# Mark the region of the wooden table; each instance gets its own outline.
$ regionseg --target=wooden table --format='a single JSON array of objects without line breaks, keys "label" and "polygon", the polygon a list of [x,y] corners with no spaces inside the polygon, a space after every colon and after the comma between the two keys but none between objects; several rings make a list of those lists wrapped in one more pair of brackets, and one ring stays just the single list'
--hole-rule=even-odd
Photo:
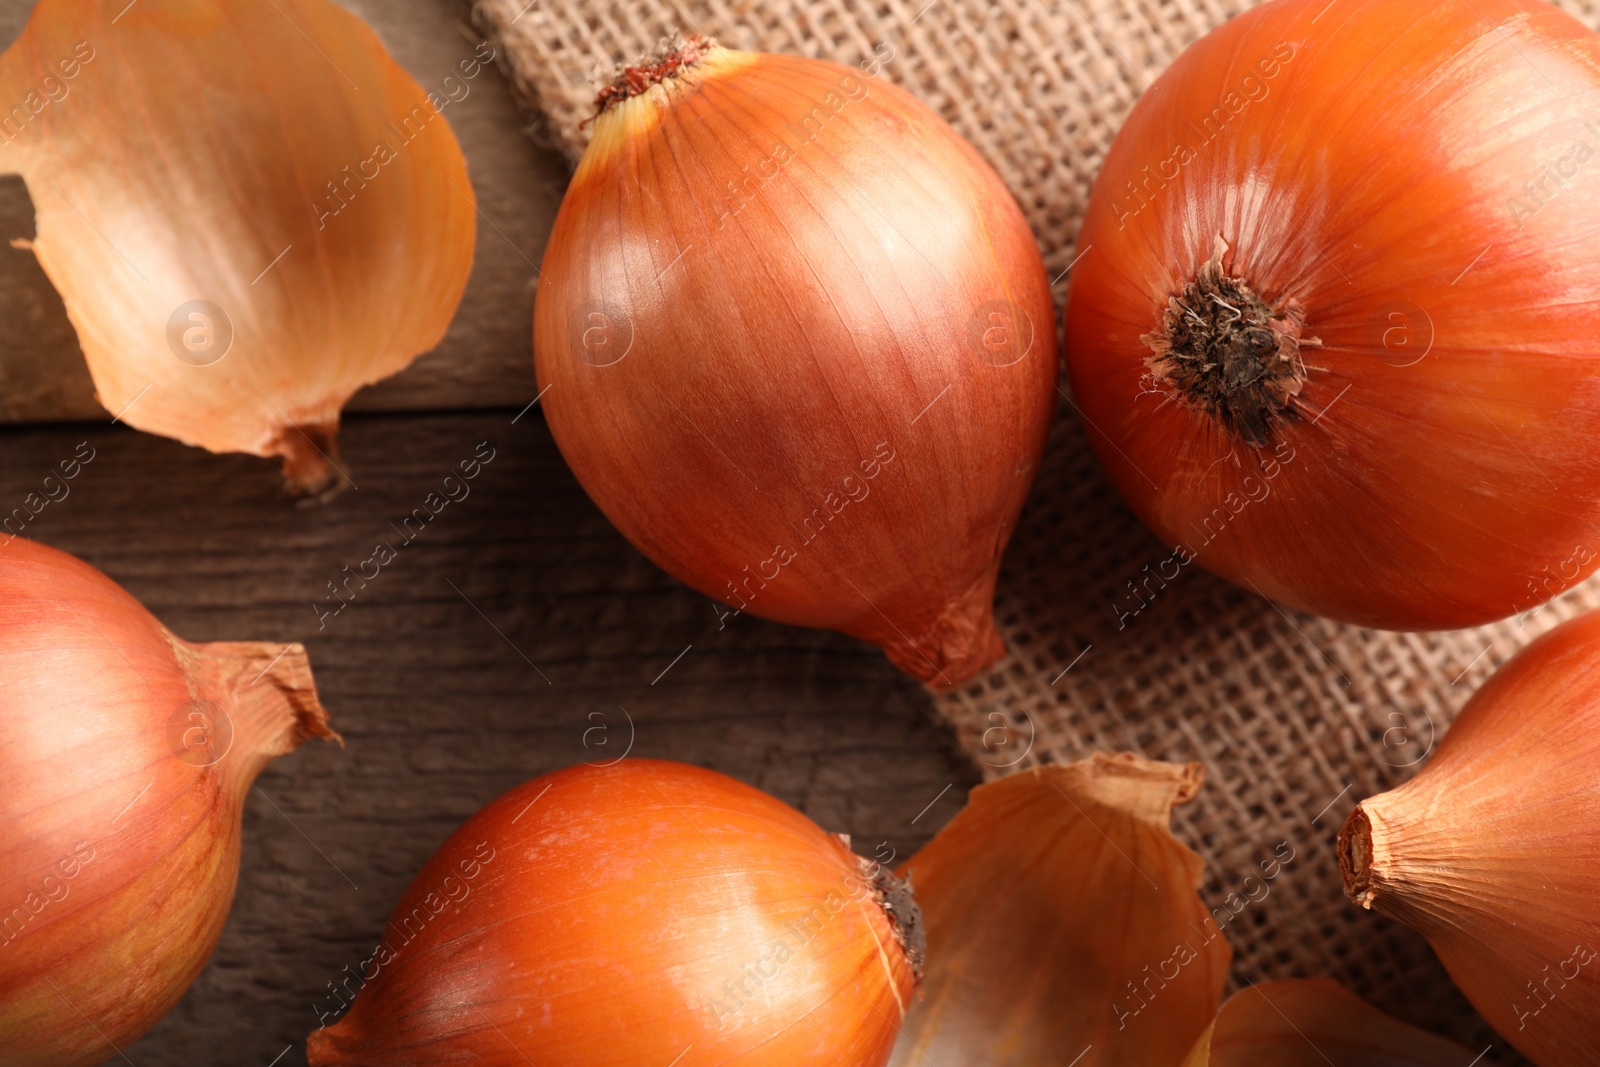
[{"label": "wooden table", "polygon": [[[403,889],[437,846],[467,816],[517,782],[572,763],[613,758],[633,739],[632,755],[686,760],[730,773],[793,803],[831,830],[850,833],[869,850],[883,840],[906,856],[953,814],[976,777],[931,717],[921,688],[893,671],[876,650],[848,638],[741,618],[720,631],[710,601],[666,576],[633,550],[584,496],[536,414],[490,412],[358,417],[349,423],[344,459],[357,486],[325,506],[302,509],[282,494],[274,465],[244,457],[218,457],[117,427],[70,425],[0,431],[0,500],[19,499],[56,462],[87,440],[98,454],[65,498],[37,519],[37,537],[103,568],[186,639],[304,640],[325,703],[347,746],[314,743],[268,768],[247,803],[239,894],[219,950],[184,1002],[127,1055],[137,1067],[267,1064],[290,1045],[279,1066],[299,1064],[324,984],[368,956]],[[348,607],[319,631],[313,605],[325,603],[326,583],[357,562],[456,465],[487,440],[496,455],[463,502],[452,504]]]},{"label": "wooden table", "polygon": [[[343,465],[357,485],[323,506],[302,507],[282,493],[275,463],[241,456],[217,456],[115,426],[94,404],[69,325],[27,252],[0,250],[0,407],[15,425],[0,430],[0,507],[8,511],[82,441],[98,453],[63,501],[49,505],[28,533],[98,565],[186,639],[303,640],[344,748],[315,743],[269,767],[248,799],[238,897],[219,949],[184,1001],[144,1039],[105,1062],[150,1067],[299,1065],[326,984],[369,954],[394,903],[428,856],[463,819],[513,784],[565,765],[630,753],[712,766],[773,793],[869,851],[881,840],[908,856],[954,813],[977,776],[932,715],[929,697],[869,647],[848,638],[740,617],[721,630],[711,602],[666,576],[632,549],[584,496],[556,450],[537,408],[516,417],[535,392],[529,344],[534,271],[566,168],[522,138],[507,89],[487,75],[453,120],[467,149],[484,214],[477,268],[457,322],[441,349],[398,378],[363,394],[345,428]],[[483,441],[495,455],[464,501],[451,505],[349,607],[319,630],[318,606],[345,564],[354,565]],[[469,50],[448,0],[361,0],[358,7],[421,81]],[[16,180],[0,187],[0,240],[31,233],[31,210]],[[0,0],[0,42],[10,42],[25,20],[29,0]]]}]

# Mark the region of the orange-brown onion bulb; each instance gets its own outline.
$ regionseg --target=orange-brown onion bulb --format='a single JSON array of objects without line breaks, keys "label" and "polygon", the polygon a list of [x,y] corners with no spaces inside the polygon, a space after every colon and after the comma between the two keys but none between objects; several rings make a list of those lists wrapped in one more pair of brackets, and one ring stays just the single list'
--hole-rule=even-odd
[{"label": "orange-brown onion bulb", "polygon": [[1043,450],[1058,373],[1052,302],[1037,245],[1016,204],[993,170],[938,115],[889,82],[827,61],[726,50],[697,37],[629,71],[602,95],[603,111],[559,213],[545,256],[536,304],[534,352],[548,420],[560,449],[590,495],[631,542],[665,570],[734,609],[793,624],[839,630],[880,645],[899,668],[938,688],[959,684],[1005,653],[991,614],[996,571]]},{"label": "orange-brown onion bulb", "polygon": [[1390,629],[1455,628],[1502,618],[1540,603],[1596,569],[1600,550],[1600,199],[1581,188],[1599,146],[1600,37],[1540,0],[1493,0],[1459,5],[1423,0],[1283,0],[1246,11],[1194,45],[1143,95],[1112,146],[1088,207],[1065,316],[1068,369],[1090,440],[1122,495],[1156,535],[1218,574],[1277,601],[1340,620]]},{"label": "orange-brown onion bulb", "polygon": [[265,764],[311,737],[332,738],[302,647],[269,642],[190,644],[172,635],[131,596],[95,569],[63,553],[18,538],[0,544],[0,975],[0,1062],[10,1067],[85,1067],[113,1060],[178,1001],[200,971],[221,933],[236,883],[244,796]]},{"label": "orange-brown onion bulb", "polygon": [[606,767],[583,765],[538,778],[504,794],[462,825],[414,880],[360,971],[364,983],[344,1019],[309,1036],[308,1057],[313,1067],[419,1067],[461,1063],[555,1067],[702,1067],[738,1063],[790,1066],[883,1067],[916,984],[918,918],[904,888],[790,807],[759,791],[712,771],[670,762],[629,760]]},{"label": "orange-brown onion bulb", "polygon": [[1600,1062],[1600,613],[1591,613],[1564,623],[1523,650],[1475,692],[1418,776],[1395,789],[1360,802],[1341,831],[1338,848],[1347,892],[1356,903],[1408,924],[1426,936],[1456,983],[1488,1022],[1540,1067],[1591,1067]]},{"label": "orange-brown onion bulb", "polygon": [[0,173],[17,170],[26,182],[39,219],[32,249],[65,303],[103,405],[125,423],[214,451],[281,456],[292,487],[316,492],[339,480],[335,438],[342,406],[360,388],[396,373],[442,338],[468,281],[475,240],[476,210],[463,156],[438,97],[419,87],[360,19],[328,0],[123,0],[40,0],[22,36],[0,58],[0,126]]}]

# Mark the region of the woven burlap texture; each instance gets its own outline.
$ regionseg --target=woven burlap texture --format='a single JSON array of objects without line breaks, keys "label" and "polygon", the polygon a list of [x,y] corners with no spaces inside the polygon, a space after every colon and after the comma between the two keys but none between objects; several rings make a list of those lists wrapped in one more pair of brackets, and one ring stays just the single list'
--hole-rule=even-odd
[{"label": "woven burlap texture", "polygon": [[[1069,401],[1063,407],[1039,481],[1006,559],[996,606],[1012,658],[976,682],[937,703],[989,777],[1044,761],[1071,761],[1099,748],[1205,764],[1208,786],[1175,817],[1178,833],[1208,864],[1203,897],[1225,923],[1236,954],[1234,984],[1302,976],[1332,976],[1400,1017],[1491,1052],[1482,1062],[1521,1062],[1474,1016],[1419,936],[1350,905],[1342,891],[1333,844],[1353,803],[1413,775],[1471,691],[1514,652],[1558,622],[1600,604],[1600,584],[1592,582],[1527,615],[1476,630],[1423,634],[1377,633],[1282,609],[1192,567],[1164,586],[1150,576],[1170,554],[1128,511],[1100,472]],[[1116,131],[1139,94],[1188,44],[1251,4],[1201,0],[478,0],[477,21],[497,42],[531,114],[533,135],[576,160],[586,142],[597,86],[673,33],[704,32],[733,47],[827,58],[891,78],[937,110],[982,152],[1013,190],[1038,237],[1060,302],[1090,186]],[[1287,847],[1295,856],[1270,883],[1245,880]],[[1591,26],[1600,27],[1600,3],[1560,4]]]}]

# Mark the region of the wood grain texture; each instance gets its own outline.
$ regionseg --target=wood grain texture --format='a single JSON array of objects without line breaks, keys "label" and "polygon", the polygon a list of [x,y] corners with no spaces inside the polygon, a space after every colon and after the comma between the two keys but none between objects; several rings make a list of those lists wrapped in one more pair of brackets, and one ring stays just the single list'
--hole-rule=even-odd
[{"label": "wood grain texture", "polygon": [[[536,395],[530,342],[536,268],[568,178],[567,164],[553,151],[540,148],[519,132],[523,121],[500,71],[488,67],[465,84],[469,92],[445,112],[466,156],[479,207],[476,261],[463,301],[444,341],[401,374],[358,393],[347,410],[436,410],[493,406]],[[9,242],[34,236],[33,208],[20,179],[0,176],[0,423],[103,418],[76,337],[59,298],[29,251],[10,247]],[[425,89],[441,92],[441,82],[471,55],[478,39],[452,0],[340,0],[373,26],[394,56]],[[34,0],[0,0],[0,46],[9,45],[25,26]]]},{"label": "wood grain texture", "polygon": [[[368,956],[392,907],[431,853],[462,820],[515,783],[564,765],[619,756],[635,723],[634,755],[685,760],[732,774],[796,805],[827,829],[851,833],[862,852],[884,841],[906,857],[955,812],[976,776],[931,715],[929,697],[869,646],[845,637],[738,617],[721,631],[711,602],[661,573],[618,535],[572,480],[536,408],[513,425],[514,411],[352,418],[342,463],[356,485],[324,507],[299,507],[282,493],[274,464],[251,457],[214,457],[169,441],[104,424],[0,429],[0,511],[8,513],[84,440],[97,452],[66,498],[45,508],[25,532],[101,567],[188,640],[303,640],[344,749],[312,743],[268,768],[247,803],[239,894],[219,949],[185,1000],[148,1036],[123,1052],[136,1067],[176,1067],[204,1063],[294,1067],[332,981]],[[484,441],[495,453],[460,502],[450,504],[407,546],[390,525],[414,511]],[[327,583],[368,557],[379,540],[397,547],[399,556],[322,629],[312,605],[327,603]]]}]

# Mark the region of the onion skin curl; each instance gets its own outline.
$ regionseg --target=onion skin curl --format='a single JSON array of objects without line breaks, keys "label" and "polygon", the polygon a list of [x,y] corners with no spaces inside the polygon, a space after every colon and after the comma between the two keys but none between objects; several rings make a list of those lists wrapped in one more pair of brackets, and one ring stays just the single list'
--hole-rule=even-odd
[{"label": "onion skin curl", "polygon": [[310,738],[337,739],[319,702],[302,646],[263,642],[189,644],[172,635],[126,592],[92,567],[53,549],[16,538],[0,543],[0,834],[0,1062],[10,1067],[89,1067],[113,1059],[176,1004],[201,970],[221,934],[236,884],[244,797],[266,763]]},{"label": "onion skin curl", "polygon": [[544,776],[509,791],[464,823],[420,873],[384,929],[384,941],[361,969],[364,984],[341,1021],[311,1033],[306,1054],[313,1067],[441,1067],[458,1064],[557,1067],[701,1067],[744,1063],[786,1067],[883,1067],[913,991],[917,966],[864,874],[864,861],[793,809],[759,791],[714,772],[670,762],[630,759],[606,767],[583,765]]},{"label": "onion skin curl", "polygon": [[792,56],[736,52],[696,37],[612,89],[555,223],[541,272],[533,343],[546,416],[559,447],[589,495],[632,543],[669,573],[732,608],[790,624],[838,630],[880,645],[898,667],[937,689],[956,686],[1005,654],[991,611],[997,569],[1044,448],[1059,373],[1053,307],[1038,247],[1012,196],[986,162],[930,109],[890,83],[837,64]]},{"label": "onion skin curl", "polygon": [[1328,979],[1298,979],[1256,983],[1229,997],[1181,1067],[1462,1067],[1475,1063],[1472,1051],[1397,1020]]},{"label": "onion skin curl", "polygon": [[976,787],[963,810],[904,866],[923,908],[929,951],[923,990],[902,1027],[890,1067],[1149,1067],[1176,1064],[1211,1021],[1226,980],[1231,954],[1226,935],[1196,893],[1203,879],[1203,860],[1173,837],[1170,827],[1174,807],[1193,800],[1204,784],[1203,766],[1149,760],[1134,754],[1095,752],[1083,761],[1034,767]]},{"label": "onion skin curl", "polygon": [[1591,1067],[1600,1061],[1600,749],[1600,611],[1566,621],[1522,650],[1474,693],[1417,777],[1395,789],[1362,801],[1350,815],[1339,836],[1338,851],[1347,894],[1358,904],[1404,923],[1423,933],[1456,983],[1493,1027],[1539,1067]]},{"label": "onion skin curl", "polygon": [[[1068,371],[1095,450],[1124,498],[1157,536],[1219,575],[1282,604],[1362,626],[1402,630],[1470,627],[1531,609],[1600,566],[1600,201],[1574,168],[1600,149],[1600,36],[1540,0],[1446,4],[1420,0],[1281,0],[1242,13],[1187,50],[1138,102],[1110,151],[1088,207],[1064,318]],[[1245,286],[1275,316],[1246,340],[1279,360],[1198,347],[1184,333],[1249,311],[1238,294],[1196,285],[1220,250],[1221,273]],[[1226,395],[1227,419],[1205,403]]]},{"label": "onion skin curl", "polygon": [[329,0],[196,0],[39,0],[22,35],[0,58],[0,107],[32,99],[40,109],[24,123],[0,124],[0,171],[22,174],[37,212],[37,238],[29,245],[66,306],[103,406],[124,423],[210,450],[282,457],[290,489],[318,495],[342,485],[336,447],[341,408],[358,389],[397,373],[442,339],[464,291],[474,257],[477,217],[465,159],[447,119],[360,18]]}]

